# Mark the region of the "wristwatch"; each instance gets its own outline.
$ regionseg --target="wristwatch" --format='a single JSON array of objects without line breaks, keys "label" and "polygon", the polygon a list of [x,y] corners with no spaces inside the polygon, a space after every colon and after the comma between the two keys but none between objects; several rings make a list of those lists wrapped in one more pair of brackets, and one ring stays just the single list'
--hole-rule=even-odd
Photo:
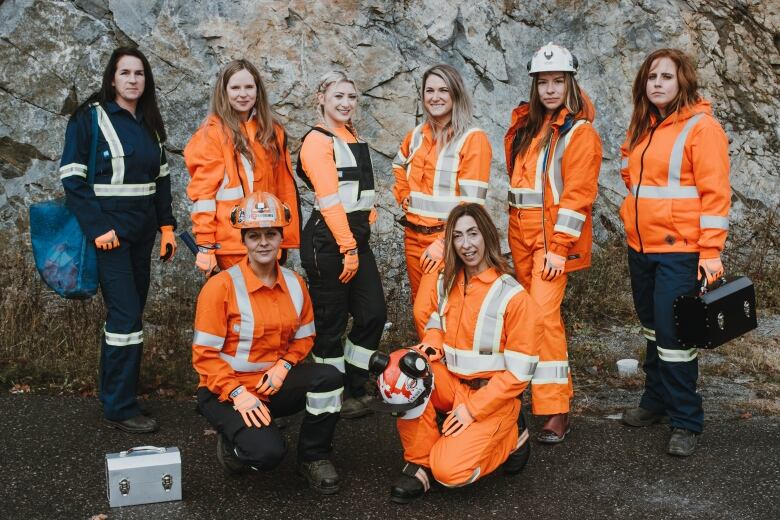
[{"label": "wristwatch", "polygon": [[245,391],[243,386],[239,386],[232,391],[230,392],[229,396],[232,400],[233,399]]},{"label": "wristwatch", "polygon": [[293,364],[283,358],[279,360],[283,363],[284,368],[288,371],[293,367]]}]

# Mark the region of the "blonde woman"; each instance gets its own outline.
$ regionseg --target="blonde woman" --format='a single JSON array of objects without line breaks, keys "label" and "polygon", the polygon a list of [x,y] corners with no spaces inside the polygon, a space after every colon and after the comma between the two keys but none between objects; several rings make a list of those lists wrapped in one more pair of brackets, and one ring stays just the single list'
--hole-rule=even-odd
[{"label": "blonde woman", "polygon": [[[393,169],[396,180],[393,190],[394,196],[405,213],[400,222],[405,228],[405,248],[408,273],[413,302],[418,292],[426,293],[433,289],[439,272],[443,267],[445,221],[451,210],[461,202],[473,202],[484,205],[487,194],[492,152],[488,138],[483,131],[473,126],[471,98],[458,71],[445,63],[431,66],[423,75],[421,97],[425,116],[423,122],[407,134],[393,163]],[[420,338],[431,310],[417,305],[415,309],[415,322]]]},{"label": "blonde woman", "polygon": [[229,224],[230,210],[244,197],[258,191],[273,193],[292,210],[292,222],[285,234],[281,247],[285,249],[299,247],[300,225],[298,196],[291,165],[284,128],[273,116],[265,87],[256,68],[246,60],[241,59],[230,62],[221,69],[214,88],[209,116],[185,147],[184,158],[191,177],[186,193],[192,201],[192,224],[199,250],[195,264],[208,276],[218,267],[224,270],[240,261],[246,254],[239,232]]},{"label": "blonde woman", "polygon": [[[370,412],[365,387],[368,377],[368,360],[378,346],[386,319],[386,309],[383,291],[374,255],[369,245],[370,225],[375,219],[373,170],[368,145],[359,139],[352,122],[357,105],[358,94],[354,81],[342,72],[334,71],[323,76],[315,94],[320,120],[304,137],[296,172],[315,193],[314,209],[302,232],[301,261],[306,271],[314,307],[317,335],[312,349],[316,361],[336,366],[344,375],[345,398],[340,415],[346,418],[360,417]],[[353,319],[353,325],[343,344],[342,340],[350,314]]]}]

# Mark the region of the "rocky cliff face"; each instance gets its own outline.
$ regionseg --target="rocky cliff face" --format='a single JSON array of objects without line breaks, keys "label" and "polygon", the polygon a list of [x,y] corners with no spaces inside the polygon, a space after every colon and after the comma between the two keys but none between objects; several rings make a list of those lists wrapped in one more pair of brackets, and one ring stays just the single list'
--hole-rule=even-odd
[{"label": "rocky cliff face", "polygon": [[[501,143],[511,109],[526,97],[530,83],[524,66],[535,49],[551,40],[571,48],[580,61],[579,80],[597,105],[596,127],[603,139],[604,157],[595,219],[597,243],[621,231],[616,208],[625,191],[619,178],[619,150],[631,112],[630,91],[634,75],[645,54],[658,47],[680,47],[697,59],[702,89],[730,137],[733,195],[732,232],[738,232],[747,212],[769,215],[777,210],[780,195],[780,4],[772,0],[557,0],[552,2],[503,0],[295,0],[289,1],[253,0],[6,0],[0,7],[0,225],[6,234],[24,236],[28,203],[60,193],[57,170],[68,113],[99,85],[99,77],[111,50],[118,45],[136,44],[150,57],[169,134],[167,146],[171,163],[176,213],[182,228],[189,227],[188,202],[183,192],[189,179],[180,152],[205,115],[212,85],[220,66],[232,59],[245,56],[260,67],[278,117],[287,125],[294,154],[307,127],[316,120],[312,93],[322,72],[344,68],[355,78],[362,93],[357,129],[371,145],[378,184],[380,218],[373,238],[384,279],[392,322],[406,322],[408,294],[400,228],[393,221],[400,214],[389,191],[393,183],[390,162],[401,140],[420,118],[421,110],[417,97],[421,74],[432,63],[443,61],[458,67],[472,91],[478,124],[486,130],[495,149],[489,207],[502,227],[506,222],[505,199],[507,180]],[[198,282],[199,277],[182,249],[174,267],[174,283]],[[305,214],[311,208],[311,194],[303,190]]]}]

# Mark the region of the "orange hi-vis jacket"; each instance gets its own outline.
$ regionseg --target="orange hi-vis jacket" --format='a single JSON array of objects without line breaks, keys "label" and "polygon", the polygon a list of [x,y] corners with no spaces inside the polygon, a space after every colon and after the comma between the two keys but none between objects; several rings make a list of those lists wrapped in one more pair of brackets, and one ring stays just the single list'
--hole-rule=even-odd
[{"label": "orange hi-vis jacket", "polygon": [[710,103],[701,99],[696,105],[669,115],[661,121],[655,121],[648,134],[642,138],[632,150],[628,150],[628,141],[623,145],[621,174],[628,190],[620,210],[629,246],[636,251],[646,253],[699,252],[701,258],[712,258],[718,256],[723,248],[727,237],[730,202],[728,139],[720,124],[712,115]]},{"label": "orange hi-vis jacket", "polygon": [[[245,254],[246,250],[241,242],[240,230],[233,228],[228,219],[234,206],[244,197],[256,191],[263,191],[272,193],[289,206],[292,216],[291,224],[284,229],[282,248],[298,248],[300,244],[300,215],[297,189],[293,176],[285,131],[281,126],[275,125],[277,142],[282,155],[274,164],[272,154],[253,139],[249,139],[254,157],[254,167],[246,157],[235,152],[231,136],[216,115],[210,115],[205,122],[194,134],[184,149],[184,159],[191,176],[186,195],[193,201],[191,215],[197,244],[220,244],[217,254]],[[257,128],[257,119],[251,116],[242,126],[245,136],[254,136]]]},{"label": "orange hi-vis jacket", "polygon": [[435,309],[427,324],[423,342],[443,351],[449,371],[464,380],[489,379],[488,383],[472,395],[465,405],[477,421],[482,420],[501,407],[506,401],[520,396],[531,380],[539,361],[538,350],[543,334],[537,305],[530,296],[512,276],[498,273],[494,268],[488,268],[464,285],[464,272],[459,273],[448,295],[444,295],[443,276],[439,278],[436,289],[430,292],[431,308]]},{"label": "orange hi-vis jacket", "polygon": [[475,202],[484,205],[487,196],[492,150],[486,134],[478,128],[470,128],[459,138],[451,142],[442,150],[438,151],[429,123],[422,123],[406,136],[393,163],[393,169],[396,181],[392,191],[399,205],[408,195],[410,202],[406,215],[409,222],[416,225],[432,227],[440,225],[446,220],[452,208],[463,202]]},{"label": "orange hi-vis jacket", "polygon": [[547,130],[545,126],[523,155],[518,157],[512,157],[512,143],[517,133],[527,122],[529,107],[528,103],[522,103],[513,111],[510,126],[504,138],[507,168],[511,180],[508,194],[509,206],[516,209],[545,208],[541,214],[544,221],[545,245],[547,250],[566,258],[565,271],[571,272],[590,267],[592,240],[592,207],[598,191],[598,177],[601,163],[602,149],[600,137],[591,124],[595,116],[595,109],[583,91],[584,106],[580,113],[571,116],[564,106],[555,121],[551,123],[553,131],[548,147],[540,150],[538,146]]},{"label": "orange hi-vis jacket", "polygon": [[200,375],[199,387],[206,387],[224,401],[232,390],[242,385],[253,391],[263,372],[281,358],[295,365],[306,357],[313,346],[315,331],[313,308],[305,283],[297,273],[277,265],[277,282],[270,287],[263,284],[253,272],[246,258],[240,262],[210,278],[201,290],[197,303],[192,351],[194,368]]}]

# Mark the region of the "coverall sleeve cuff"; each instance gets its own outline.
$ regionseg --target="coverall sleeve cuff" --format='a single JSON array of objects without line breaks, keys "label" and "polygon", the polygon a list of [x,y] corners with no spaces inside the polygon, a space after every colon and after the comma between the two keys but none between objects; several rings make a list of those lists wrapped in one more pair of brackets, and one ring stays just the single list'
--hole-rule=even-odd
[{"label": "coverall sleeve cuff", "polygon": [[718,258],[722,252],[716,248],[701,248],[699,254],[699,258],[702,259]]},{"label": "coverall sleeve cuff", "polygon": [[441,352],[443,352],[443,332],[439,329],[428,329],[425,333],[422,343],[429,345],[435,348]]},{"label": "coverall sleeve cuff", "polygon": [[199,244],[216,244],[216,238],[215,233],[195,233],[196,243]]},{"label": "coverall sleeve cuff", "polygon": [[563,257],[565,257],[568,255],[569,247],[560,244],[553,241],[550,243],[549,250],[553,253]]}]

